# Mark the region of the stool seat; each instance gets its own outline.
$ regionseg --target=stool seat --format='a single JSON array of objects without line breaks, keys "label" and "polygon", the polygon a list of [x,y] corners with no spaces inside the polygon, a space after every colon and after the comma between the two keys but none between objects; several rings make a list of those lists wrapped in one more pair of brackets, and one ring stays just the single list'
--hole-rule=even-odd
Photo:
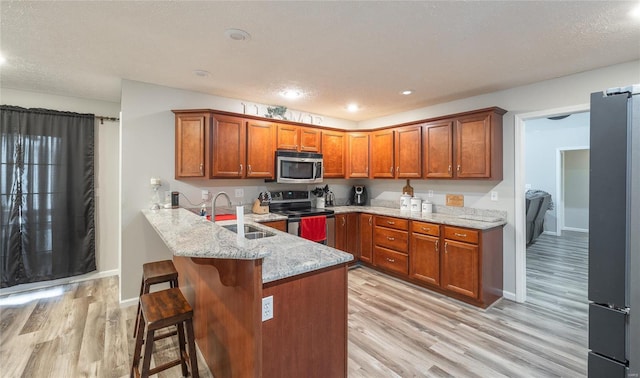
[{"label": "stool seat", "polygon": [[[140,319],[138,326],[130,378],[146,377],[175,366],[181,365],[182,375],[187,377],[190,367],[192,377],[199,378],[195,345],[195,338],[193,328],[193,310],[178,287],[168,289],[141,295],[139,300],[140,314]],[[155,341],[155,330],[176,325],[177,329],[179,352],[179,358],[155,367],[151,368],[150,363]],[[143,343],[144,345],[144,355],[142,367],[142,371],[139,370]]]},{"label": "stool seat", "polygon": [[168,282],[172,280],[177,280],[178,273],[172,261],[170,260],[162,260],[143,264],[143,281],[148,285],[158,284],[161,283]]}]

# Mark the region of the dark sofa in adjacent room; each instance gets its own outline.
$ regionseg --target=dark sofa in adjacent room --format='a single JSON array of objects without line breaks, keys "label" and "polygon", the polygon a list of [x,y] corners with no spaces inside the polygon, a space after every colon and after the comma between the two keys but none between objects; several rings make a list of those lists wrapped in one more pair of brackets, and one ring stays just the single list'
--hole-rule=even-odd
[{"label": "dark sofa in adjacent room", "polygon": [[553,209],[553,205],[550,194],[544,191],[538,190],[528,190],[526,193],[526,244],[530,246],[544,230],[544,220],[547,210]]}]

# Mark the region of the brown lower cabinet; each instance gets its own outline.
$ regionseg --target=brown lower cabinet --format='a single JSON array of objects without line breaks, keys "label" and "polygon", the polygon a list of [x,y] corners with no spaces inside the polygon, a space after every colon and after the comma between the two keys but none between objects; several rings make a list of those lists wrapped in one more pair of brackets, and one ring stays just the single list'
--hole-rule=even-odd
[{"label": "brown lower cabinet", "polygon": [[286,232],[287,232],[287,221],[285,220],[282,220],[278,221],[273,221],[261,223],[264,225],[281,231]]},{"label": "brown lower cabinet", "polygon": [[[502,297],[503,279],[503,232],[502,227],[485,230],[472,229],[398,218],[365,214],[360,215],[360,260],[365,264],[400,278],[483,308],[485,308]],[[368,243],[368,219],[373,219],[372,236],[373,243]],[[372,250],[370,259],[367,253]]]},{"label": "brown lower cabinet", "polygon": [[350,263],[353,264],[358,261],[358,213],[348,213],[346,214],[339,214],[335,215],[335,248],[353,254],[354,260]]},{"label": "brown lower cabinet", "polygon": [[373,255],[373,216],[374,215],[370,214],[360,213],[359,226],[360,230],[359,237],[359,256],[361,261],[369,263],[372,263]]}]

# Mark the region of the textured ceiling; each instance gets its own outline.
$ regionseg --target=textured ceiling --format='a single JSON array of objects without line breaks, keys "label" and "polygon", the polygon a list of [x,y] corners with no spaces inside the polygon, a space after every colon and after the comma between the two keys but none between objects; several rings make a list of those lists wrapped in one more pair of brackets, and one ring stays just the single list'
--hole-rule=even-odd
[{"label": "textured ceiling", "polygon": [[[269,104],[277,104],[304,111],[358,121],[557,77],[614,64],[640,59],[640,20],[628,17],[628,12],[639,2],[579,1],[423,2],[324,2],[306,1],[284,2],[51,2],[1,1],[0,49],[8,61],[0,70],[0,82],[3,87],[119,102],[121,78]],[[223,34],[228,27],[248,30],[252,38],[246,42],[231,41]],[[305,91],[306,97],[295,101],[281,98],[278,91],[293,86]],[[364,108],[356,113],[346,112],[347,102],[357,102]],[[192,73],[198,69],[209,71],[210,77],[198,77]],[[412,96],[401,96],[398,92],[408,88],[416,91]]]}]

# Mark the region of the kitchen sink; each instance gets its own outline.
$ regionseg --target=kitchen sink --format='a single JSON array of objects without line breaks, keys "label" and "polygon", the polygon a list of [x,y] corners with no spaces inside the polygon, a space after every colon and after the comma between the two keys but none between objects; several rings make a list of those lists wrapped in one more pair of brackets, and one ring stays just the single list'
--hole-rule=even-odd
[{"label": "kitchen sink", "polygon": [[[259,239],[273,236],[276,234],[266,231],[262,230],[250,225],[244,225],[244,234],[245,238],[250,239]],[[232,225],[221,226],[237,234],[238,230],[238,226],[234,224]]]}]

